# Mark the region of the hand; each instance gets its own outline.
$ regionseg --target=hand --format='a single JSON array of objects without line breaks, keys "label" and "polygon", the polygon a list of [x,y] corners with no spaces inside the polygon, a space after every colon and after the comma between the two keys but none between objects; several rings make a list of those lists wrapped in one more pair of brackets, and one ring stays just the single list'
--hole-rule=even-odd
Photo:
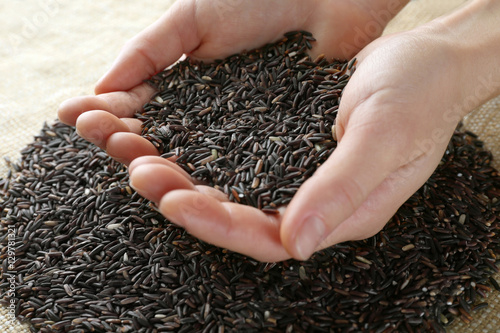
[{"label": "hand", "polygon": [[59,119],[66,124],[75,125],[81,136],[104,149],[113,157],[127,164],[137,157],[145,155],[158,155],[156,149],[146,140],[136,135],[141,131],[140,122],[132,117],[150,98],[155,90],[143,82],[175,62],[184,54],[206,61],[227,56],[245,49],[251,49],[282,38],[285,32],[302,29],[312,32],[317,40],[312,51],[313,55],[323,53],[332,58],[350,58],[372,40],[379,36],[385,25],[409,0],[390,1],[390,8],[386,8],[388,0],[320,0],[302,1],[298,0],[274,1],[259,0],[255,1],[224,0],[214,1],[184,0],[176,2],[163,17],[127,43],[110,70],[95,86],[96,96],[86,96],[73,98],[62,103],[58,112]]}]

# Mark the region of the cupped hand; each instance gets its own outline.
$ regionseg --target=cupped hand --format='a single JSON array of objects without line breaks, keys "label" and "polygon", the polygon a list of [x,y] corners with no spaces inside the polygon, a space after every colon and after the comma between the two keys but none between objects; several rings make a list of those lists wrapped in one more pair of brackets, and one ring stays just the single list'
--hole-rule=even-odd
[{"label": "cupped hand", "polygon": [[141,194],[158,203],[160,211],[171,221],[182,226],[191,234],[211,243],[266,261],[277,261],[289,258],[306,259],[315,251],[348,240],[364,239],[378,232],[403,203],[426,181],[438,164],[461,116],[455,107],[466,97],[460,76],[460,59],[455,56],[449,43],[440,39],[431,27],[424,27],[417,30],[378,39],[359,53],[357,70],[343,92],[336,126],[338,146],[326,162],[301,187],[288,206],[275,215],[267,215],[255,208],[230,202],[218,191],[204,186],[195,186],[181,169],[173,163],[158,157],[143,157],[131,162],[130,169],[132,184]]},{"label": "cupped hand", "polygon": [[284,33],[294,30],[306,30],[312,32],[317,40],[312,51],[313,55],[323,53],[329,57],[349,59],[382,32],[384,26],[408,0],[393,1],[391,9],[383,9],[385,0],[313,0],[309,1],[293,0],[268,1],[208,0],[201,1],[184,0],[175,2],[165,15],[126,44],[112,67],[96,85],[95,96],[76,97],[62,103],[58,112],[59,119],[66,124],[75,125],[80,135],[86,139],[107,150],[109,155],[127,164],[135,158],[144,155],[158,155],[157,151],[149,142],[135,134],[140,133],[140,122],[132,117],[151,97],[154,91],[145,81],[175,62],[184,54],[201,60],[208,61],[253,48],[281,39]]}]

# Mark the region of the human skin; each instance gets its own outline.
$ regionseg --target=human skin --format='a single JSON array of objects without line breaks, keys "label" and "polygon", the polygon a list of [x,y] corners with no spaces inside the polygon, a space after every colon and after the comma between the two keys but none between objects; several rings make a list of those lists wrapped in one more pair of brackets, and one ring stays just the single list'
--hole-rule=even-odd
[{"label": "human skin", "polygon": [[[222,17],[212,1],[179,1],[158,21],[128,43],[109,72],[97,83],[95,96],[79,97],[63,102],[58,115],[63,122],[75,126],[83,137],[107,150],[109,155],[129,165],[132,186],[142,195],[155,202],[164,216],[200,239],[264,261],[277,261],[291,258],[306,259],[315,251],[344,241],[367,238],[379,231],[396,211],[425,181],[435,169],[459,120],[468,112],[500,92],[499,54],[498,18],[500,3],[490,0],[477,0],[451,14],[411,31],[380,38],[365,46],[382,31],[383,25],[405,5],[407,1],[352,1],[340,0],[308,2],[286,1],[286,11],[282,2],[244,2],[229,16]],[[207,61],[279,39],[287,30],[310,30],[318,40],[312,52],[338,58],[349,58],[359,51],[357,69],[343,93],[336,124],[338,147],[326,162],[301,187],[289,205],[281,208],[279,215],[267,215],[255,208],[229,202],[223,193],[209,187],[194,184],[188,175],[171,161],[160,158],[151,143],[139,136],[140,121],[130,118],[154,93],[143,81],[178,59],[184,53]],[[355,34],[375,22],[374,13],[388,13],[386,21],[375,21],[382,26],[361,43]]]}]

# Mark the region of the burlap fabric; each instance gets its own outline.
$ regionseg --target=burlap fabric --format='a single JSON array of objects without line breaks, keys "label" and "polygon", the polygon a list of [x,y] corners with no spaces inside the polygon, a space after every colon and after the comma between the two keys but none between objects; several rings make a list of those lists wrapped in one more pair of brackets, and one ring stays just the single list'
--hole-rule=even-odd
[{"label": "burlap fabric", "polygon": [[[16,161],[20,149],[32,140],[33,136],[39,132],[43,122],[55,120],[57,107],[62,101],[70,97],[92,93],[94,83],[112,62],[122,45],[130,38],[156,19],[168,8],[172,1],[161,0],[123,1],[102,0],[93,2],[84,2],[63,0],[0,1],[0,71],[1,75],[0,86],[0,154]],[[406,30],[446,13],[463,4],[465,0],[413,0],[385,31],[392,32]],[[467,127],[480,135],[500,161],[500,98],[484,105],[465,119]],[[500,332],[499,325],[500,300],[498,292],[492,292],[488,299],[490,307],[475,314],[475,321],[467,326],[459,321],[448,331],[453,332]],[[29,332],[26,326],[8,320],[6,308],[0,308],[0,332]],[[6,164],[0,161],[0,176],[4,175],[7,169]],[[495,167],[500,167],[498,160]]]}]

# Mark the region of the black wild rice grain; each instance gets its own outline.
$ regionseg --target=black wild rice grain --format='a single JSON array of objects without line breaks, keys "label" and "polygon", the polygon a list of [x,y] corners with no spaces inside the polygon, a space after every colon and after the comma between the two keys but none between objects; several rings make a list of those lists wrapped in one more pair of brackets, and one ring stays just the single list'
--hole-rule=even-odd
[{"label": "black wild rice grain", "polygon": [[[380,233],[364,241],[347,242],[316,253],[310,260],[303,262],[262,263],[197,240],[162,218],[151,204],[129,188],[126,168],[106,156],[104,152],[78,137],[72,128],[58,123],[45,127],[35,141],[24,149],[19,163],[14,163],[11,177],[0,181],[3,188],[0,198],[0,262],[0,289],[4,303],[9,303],[10,276],[15,278],[16,315],[21,320],[29,320],[34,332],[344,332],[440,332],[457,317],[469,323],[478,310],[487,306],[480,299],[497,286],[491,276],[496,271],[500,249],[500,176],[490,165],[491,155],[472,134],[456,131],[435,173],[403,206]],[[7,236],[9,227],[14,229],[16,255],[13,267],[9,267]],[[193,166],[206,156],[201,149],[190,158]],[[302,137],[298,150],[311,146]],[[249,169],[266,168],[264,162]],[[208,149],[219,149],[216,144]]]}]

